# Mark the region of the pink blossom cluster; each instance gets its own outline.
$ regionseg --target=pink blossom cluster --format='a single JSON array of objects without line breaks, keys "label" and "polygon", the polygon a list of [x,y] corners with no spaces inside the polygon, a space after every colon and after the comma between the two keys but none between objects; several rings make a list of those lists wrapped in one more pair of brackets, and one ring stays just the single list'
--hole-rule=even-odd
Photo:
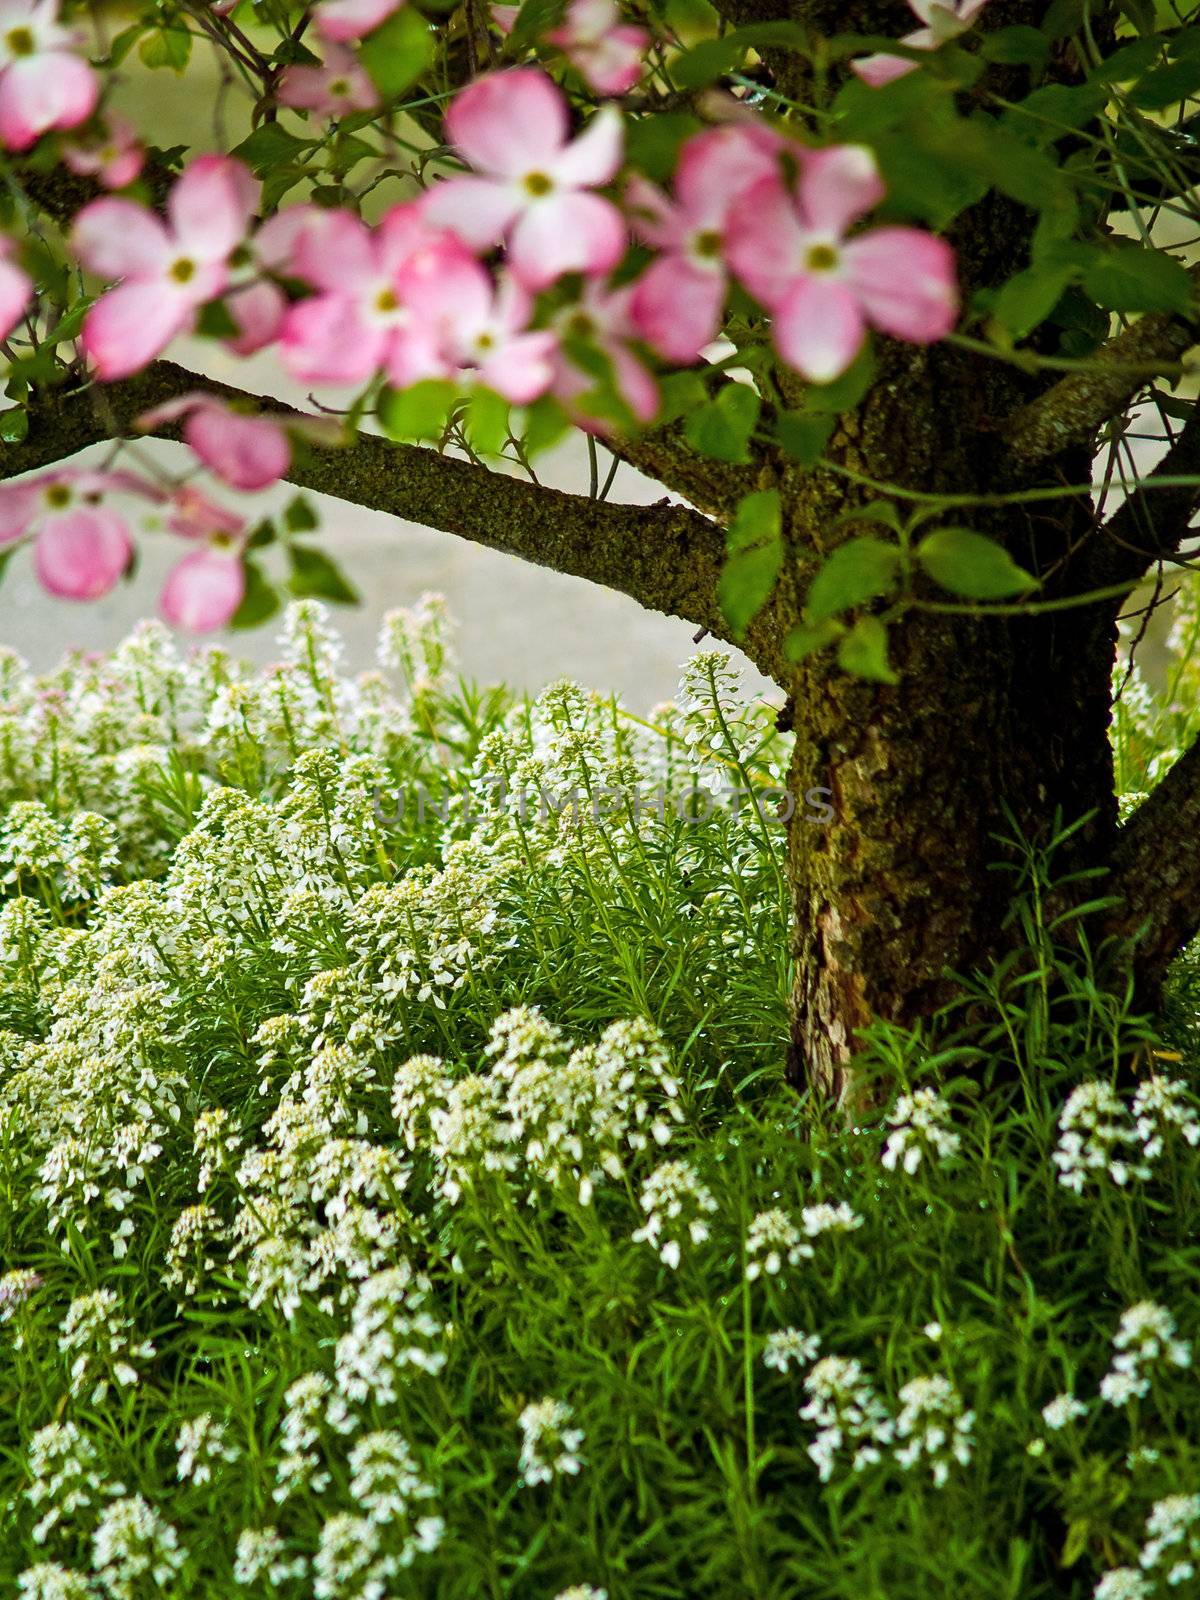
[{"label": "pink blossom cluster", "polygon": [[[916,227],[861,225],[886,192],[872,153],[862,146],[807,147],[742,108],[683,143],[669,191],[634,173],[618,185],[624,158],[624,114],[607,103],[577,129],[564,93],[540,67],[518,66],[482,75],[454,98],[444,119],[448,146],[463,167],[369,225],[348,211],[300,204],[259,222],[259,183],[232,157],[201,155],[174,181],[161,216],[129,197],[109,196],[82,208],[71,235],[76,259],[109,286],[86,312],[79,347],[102,382],[141,371],[217,302],[233,323],[227,346],[242,356],[271,345],[298,380],[360,389],[380,377],[400,389],[429,378],[481,384],[518,406],[552,393],[581,426],[605,433],[618,415],[647,424],[660,409],[656,364],[692,365],[717,342],[735,285],[758,302],[779,356],[811,382],[829,382],[852,364],[871,328],[919,344],[941,339],[952,329],[958,306],[954,256],[945,242]],[[133,555],[128,521],[109,501],[123,495],[193,546],[169,576],[161,605],[169,619],[194,628],[224,623],[244,596],[245,521],[189,483],[166,488],[126,473],[61,470],[0,488],[0,544],[29,539],[40,579],[54,594],[93,599],[116,583]],[[0,141],[22,150],[50,128],[64,130],[63,160],[112,189],[136,178],[144,156],[133,129],[117,115],[98,113],[95,78],[48,0],[0,0]],[[296,419],[244,415],[199,392],[172,401],[142,419],[147,429],[176,424],[199,463],[242,494],[263,489],[287,473]],[[384,23],[406,0],[318,0],[312,19],[326,51],[321,64],[288,67],[277,86],[282,103],[334,116],[375,107],[379,97],[351,46]],[[546,40],[598,96],[624,95],[639,81],[650,34],[621,20],[614,0],[573,0]],[[910,0],[925,28],[903,42],[929,49],[968,27],[986,0]],[[0,241],[0,338],[25,316],[33,286],[8,241]],[[912,64],[874,57],[856,69],[877,83]],[[596,406],[599,369],[609,372],[621,410]],[[511,7],[492,7],[497,26],[512,26]]]},{"label": "pink blossom cluster", "polygon": [[[960,36],[969,29],[987,4],[987,0],[909,0],[910,7],[923,26],[903,36],[899,42],[913,50],[931,51]],[[917,63],[909,58],[885,52],[859,59],[851,64],[856,72],[867,84],[879,87],[914,70]]]}]

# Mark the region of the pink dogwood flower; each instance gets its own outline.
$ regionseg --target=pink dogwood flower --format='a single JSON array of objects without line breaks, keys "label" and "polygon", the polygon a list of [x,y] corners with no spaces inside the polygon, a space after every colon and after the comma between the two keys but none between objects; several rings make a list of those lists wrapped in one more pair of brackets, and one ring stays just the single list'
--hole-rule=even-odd
[{"label": "pink dogwood flower", "polygon": [[410,272],[405,283],[406,300],[415,316],[428,318],[438,328],[441,350],[451,368],[473,369],[482,382],[514,404],[528,404],[548,390],[553,380],[557,338],[551,331],[527,331],[532,307],[529,292],[509,277],[496,286],[487,271],[466,252],[429,252],[424,273]]},{"label": "pink dogwood flower", "polygon": [[614,178],[624,148],[621,116],[613,106],[601,109],[578,138],[570,141],[567,101],[545,73],[533,68],[514,68],[477,79],[457,96],[446,115],[446,130],[451,143],[478,175],[447,178],[436,184],[423,199],[425,215],[432,224],[452,229],[473,251],[483,251],[506,239],[510,268],[530,289],[541,289],[570,271],[604,275],[620,260],[626,245],[626,227],[614,205],[589,190]]},{"label": "pink dogwood flower", "polygon": [[178,627],[195,632],[208,632],[227,625],[244,599],[246,582],[240,545],[213,542],[183,557],[168,574],[160,598],[159,611],[167,621]]},{"label": "pink dogwood flower", "polygon": [[32,280],[24,270],[10,259],[15,245],[9,238],[0,236],[0,339],[7,337],[20,321],[33,292]]},{"label": "pink dogwood flower", "polygon": [[[968,31],[986,4],[988,0],[909,0],[910,7],[924,26],[901,37],[900,42],[916,50],[932,50]],[[912,71],[918,63],[910,59],[887,53],[879,53],[851,62],[852,69],[865,81],[876,88]]]},{"label": "pink dogwood flower", "polygon": [[248,492],[261,490],[280,480],[290,464],[291,452],[287,435],[280,423],[267,417],[246,415],[233,410],[207,393],[192,392],[160,405],[138,419],[138,425],[147,432],[183,416],[183,439],[204,465],[230,486]]},{"label": "pink dogwood flower", "polygon": [[103,503],[105,494],[124,491],[153,499],[161,498],[157,490],[129,473],[63,469],[32,479],[0,486],[0,548],[30,536],[34,541],[34,569],[40,583],[50,593],[63,598],[93,601],[108,592],[129,567],[134,548],[125,519]]},{"label": "pink dogwood flower", "polygon": [[339,43],[357,40],[376,29],[404,4],[406,0],[320,0],[313,13],[316,29],[325,40]]},{"label": "pink dogwood flower", "polygon": [[571,0],[566,11],[563,25],[547,34],[546,39],[563,50],[571,64],[595,93],[606,95],[622,95],[632,89],[644,72],[644,54],[650,42],[650,34],[640,26],[621,23],[619,10],[614,0]]},{"label": "pink dogwood flower", "polygon": [[655,378],[633,346],[639,334],[631,314],[632,286],[607,291],[597,284],[586,284],[580,302],[561,311],[553,326],[560,342],[553,391],[581,428],[603,436],[614,431],[608,420],[589,413],[585,397],[597,389],[596,376],[574,360],[570,346],[577,341],[596,349],[609,360],[617,395],[640,424],[651,422],[659,409],[660,395]]},{"label": "pink dogwood flower", "polygon": [[659,253],[635,286],[630,312],[641,337],[667,359],[682,364],[691,363],[718,333],[728,285],[724,253],[726,221],[750,185],[779,171],[778,157],[784,141],[764,125],[732,125],[704,131],[685,142],[676,168],[674,201],[646,180],[635,176],[625,190],[635,229]]},{"label": "pink dogwood flower", "polygon": [[493,23],[500,32],[507,37],[511,34],[521,9],[520,4],[494,3],[489,8],[490,16]]},{"label": "pink dogwood flower", "polygon": [[[452,285],[454,268],[470,257],[457,237],[429,229],[418,201],[393,207],[373,230],[346,213],[326,211],[299,230],[293,245],[291,271],[321,292],[287,308],[279,343],[285,364],[301,380],[318,383],[360,384],[380,370],[399,388],[425,378],[447,375],[447,362],[439,347],[443,319],[431,314],[432,289],[443,271]],[[422,293],[421,313],[407,302],[410,283]]]},{"label": "pink dogwood flower", "polygon": [[81,135],[63,143],[63,160],[71,171],[81,176],[95,176],[105,188],[120,189],[134,182],[144,166],[145,155],[134,128],[126,118],[114,113],[109,116],[97,132],[88,136]]},{"label": "pink dogwood flower", "polygon": [[357,111],[370,110],[378,105],[378,95],[368,75],[351,52],[338,44],[327,45],[324,62],[319,65],[293,65],[288,67],[281,78],[277,94],[280,103],[298,110],[309,110],[323,117],[342,117]]},{"label": "pink dogwood flower", "polygon": [[727,239],[727,260],[743,284],[771,312],[773,340],[782,357],[812,382],[828,382],[853,362],[870,326],[897,338],[923,344],[943,338],[955,324],[958,302],[954,253],[944,241],[911,226],[882,226],[847,239],[847,229],[883,198],[885,190],[872,153],[863,146],[848,145],[796,152],[797,177],[789,186],[780,175],[760,179],[743,194]]},{"label": "pink dogwood flower", "polygon": [[99,99],[99,83],[90,65],[75,52],[76,38],[58,23],[56,0],[0,0],[0,142],[15,152],[29,149],[46,130],[73,128],[91,117]]},{"label": "pink dogwood flower", "polygon": [[198,308],[222,294],[229,284],[229,259],[245,236],[257,202],[258,186],[245,166],[229,157],[203,156],[190,164],[168,196],[166,225],[146,208],[126,199],[108,198],[91,202],[77,217],[73,237],[76,254],[93,272],[123,281],[91,307],[83,324],[81,344],[102,379],[111,380],[135,373],[159,355],[175,336],[192,328]]}]

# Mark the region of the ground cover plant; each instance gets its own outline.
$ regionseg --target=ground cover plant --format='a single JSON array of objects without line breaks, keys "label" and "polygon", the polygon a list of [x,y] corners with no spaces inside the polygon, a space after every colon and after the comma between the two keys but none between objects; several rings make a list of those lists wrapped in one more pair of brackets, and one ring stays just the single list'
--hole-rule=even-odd
[{"label": "ground cover plant", "polygon": [[[1200,1423],[1195,1390],[1200,1152],[1190,968],[1179,971],[1169,1022],[1156,1033],[1122,1003],[1061,894],[1060,852],[995,840],[1020,935],[1012,958],[963,980],[966,1003],[918,1032],[877,1024],[860,1063],[873,1092],[853,1124],[783,1083],[788,977],[780,823],[769,805],[704,805],[730,778],[765,795],[789,759],[773,709],[744,705],[725,659],[702,653],[686,669],[678,701],[642,719],[566,683],[529,702],[455,678],[445,618],[434,601],[388,619],[378,671],[348,679],[321,608],[305,601],[288,612],[277,666],[251,673],[216,649],[183,659],[155,623],[103,658],[75,658],[42,680],[5,656],[0,857],[0,1585],[24,1600],[140,1600],[140,1596],[525,1597],[1074,1596],[1115,1600],[1194,1592],[1200,1570]],[[1115,741],[1132,788],[1190,729],[1188,665],[1162,692],[1126,682]],[[663,785],[684,808],[645,803]]]}]

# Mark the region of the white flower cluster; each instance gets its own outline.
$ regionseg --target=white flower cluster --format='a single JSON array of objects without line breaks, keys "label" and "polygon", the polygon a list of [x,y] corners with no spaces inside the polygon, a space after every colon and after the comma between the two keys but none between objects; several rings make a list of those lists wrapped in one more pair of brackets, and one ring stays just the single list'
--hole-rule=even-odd
[{"label": "white flower cluster", "polygon": [[821,1344],[819,1336],[806,1334],[793,1326],[769,1333],[765,1341],[763,1363],[766,1368],[786,1373],[792,1365],[807,1366],[815,1360]]},{"label": "white flower cluster", "polygon": [[632,1159],[648,1149],[667,1145],[683,1114],[665,1046],[656,1029],[639,1019],[611,1024],[596,1044],[576,1047],[534,1007],[518,1007],[495,1021],[485,1053],[491,1060],[490,1071],[456,1077],[438,1057],[416,1055],[396,1070],[391,1103],[400,1134],[411,1151],[425,1150],[433,1160],[438,1191],[453,1204],[483,1175],[518,1172],[527,1181],[552,1189],[568,1188],[582,1204],[589,1204],[598,1184],[622,1178]]},{"label": "white flower cluster", "polygon": [[706,1218],[718,1210],[717,1201],[691,1165],[681,1161],[669,1161],[659,1165],[646,1180],[641,1190],[640,1201],[647,1220],[632,1234],[633,1241],[648,1243],[667,1266],[673,1269],[679,1266],[685,1248],[700,1244],[709,1237],[710,1229]]},{"label": "white flower cluster", "polygon": [[864,1373],[860,1360],[830,1354],[817,1361],[806,1377],[803,1384],[810,1398],[799,1411],[800,1419],[814,1423],[818,1431],[808,1450],[822,1482],[830,1481],[840,1452],[850,1451],[855,1472],[882,1460],[881,1447],[891,1445],[896,1428],[887,1410]]},{"label": "white flower cluster", "polygon": [[834,1204],[823,1202],[802,1209],[800,1226],[780,1207],[757,1214],[750,1224],[745,1241],[746,1277],[751,1282],[763,1275],[779,1275],[785,1263],[795,1267],[801,1260],[815,1258],[815,1249],[810,1241],[823,1234],[853,1231],[862,1225],[864,1219],[845,1202]]},{"label": "white flower cluster", "polygon": [[70,1358],[70,1379],[72,1392],[86,1398],[90,1404],[97,1405],[104,1401],[111,1382],[127,1387],[138,1382],[139,1373],[135,1362],[153,1357],[156,1348],[148,1341],[134,1339],[132,1321],[122,1312],[116,1292],[108,1289],[101,1289],[73,1300],[60,1326],[57,1349]]},{"label": "white flower cluster", "polygon": [[238,1460],[241,1452],[227,1436],[227,1427],[210,1412],[203,1412],[184,1423],[177,1433],[175,1444],[177,1455],[177,1475],[179,1479],[199,1485],[212,1482],[214,1467]]},{"label": "white flower cluster", "polygon": [[44,1508],[33,1530],[34,1542],[43,1545],[55,1528],[94,1508],[107,1496],[124,1494],[123,1485],[109,1481],[99,1469],[99,1455],[95,1443],[71,1421],[49,1423],[33,1436],[28,1449],[29,1486],[25,1492],[34,1508]]},{"label": "white flower cluster", "polygon": [[1173,1138],[1182,1137],[1191,1147],[1200,1144],[1200,1109],[1187,1083],[1154,1075],[1139,1084],[1129,1105],[1104,1081],[1091,1081],[1076,1086],[1059,1116],[1060,1137],[1052,1159],[1059,1170],[1059,1182],[1080,1194],[1088,1182],[1105,1175],[1119,1187],[1150,1178],[1154,1162],[1164,1154]]},{"label": "white flower cluster", "polygon": [[1160,1500],[1154,1504],[1146,1520],[1144,1544],[1138,1561],[1144,1570],[1162,1574],[1169,1588],[1194,1581],[1200,1568],[1200,1494],[1176,1494]]},{"label": "white flower cluster", "polygon": [[114,1600],[139,1600],[149,1585],[166,1590],[187,1560],[187,1550],[181,1547],[174,1527],[168,1523],[138,1494],[111,1502],[96,1525],[92,1543],[92,1567],[103,1590]]},{"label": "white flower cluster", "polygon": [[518,1419],[522,1437],[519,1465],[522,1482],[531,1488],[560,1475],[576,1476],[584,1464],[580,1451],[584,1441],[584,1431],[573,1424],[574,1412],[570,1404],[548,1397],[524,1407]]},{"label": "white flower cluster", "polygon": [[882,1165],[892,1172],[899,1167],[910,1176],[916,1173],[923,1160],[945,1162],[953,1158],[960,1148],[961,1138],[951,1127],[951,1107],[933,1088],[923,1088],[899,1096],[886,1118],[894,1130],[888,1136],[882,1156]]},{"label": "white flower cluster", "polygon": [[1179,1338],[1174,1317],[1167,1309],[1153,1302],[1142,1301],[1129,1308],[1123,1313],[1113,1341],[1116,1352],[1109,1371],[1100,1382],[1100,1397],[1113,1406],[1121,1407],[1149,1392],[1152,1373],[1170,1368],[1187,1368],[1191,1365],[1192,1352],[1190,1342]]},{"label": "white flower cluster", "polygon": [[960,1395],[948,1379],[940,1374],[913,1379],[901,1388],[899,1394],[900,1408],[895,1420],[895,1437],[899,1442],[894,1452],[895,1458],[903,1468],[913,1467],[923,1460],[929,1467],[934,1485],[941,1488],[949,1480],[952,1462],[964,1466],[970,1463],[975,1413],[964,1409]]}]

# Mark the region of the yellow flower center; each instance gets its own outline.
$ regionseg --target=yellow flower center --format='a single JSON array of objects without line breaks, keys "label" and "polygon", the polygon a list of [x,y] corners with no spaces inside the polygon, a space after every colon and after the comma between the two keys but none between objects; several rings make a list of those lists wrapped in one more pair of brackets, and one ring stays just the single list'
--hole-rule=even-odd
[{"label": "yellow flower center", "polygon": [[17,27],[10,30],[6,36],[6,44],[12,56],[26,56],[34,54],[36,47],[34,38],[30,29],[26,27]]},{"label": "yellow flower center", "polygon": [[172,264],[169,270],[170,277],[180,284],[188,283],[196,274],[196,264],[188,258],[180,258]]},{"label": "yellow flower center", "polygon": [[818,244],[813,246],[808,250],[805,262],[806,270],[815,273],[829,272],[835,269],[839,263],[838,251],[828,244]]},{"label": "yellow flower center", "polygon": [[535,171],[526,175],[523,181],[527,193],[534,198],[540,198],[550,193],[553,188],[553,181],[547,174]]}]

